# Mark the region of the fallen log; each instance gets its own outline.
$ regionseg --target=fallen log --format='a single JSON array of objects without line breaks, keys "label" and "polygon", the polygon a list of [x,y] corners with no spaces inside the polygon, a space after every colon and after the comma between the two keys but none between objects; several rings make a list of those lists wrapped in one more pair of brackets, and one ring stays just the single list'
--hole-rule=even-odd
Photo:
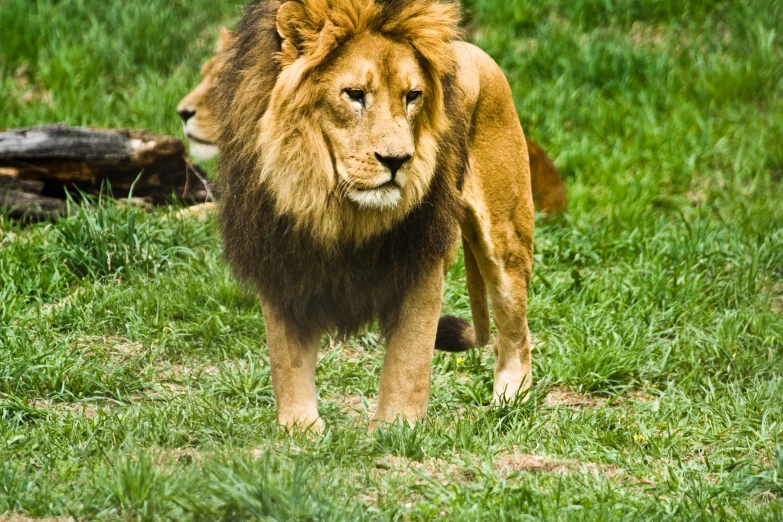
[{"label": "fallen log", "polygon": [[67,205],[65,201],[61,199],[10,189],[0,187],[0,207],[5,207],[11,218],[32,221],[39,221],[43,220],[56,219],[63,216],[67,210]]},{"label": "fallen log", "polygon": [[[14,198],[21,198],[16,192],[24,192],[64,200],[67,190],[74,194],[80,191],[90,194],[98,194],[109,185],[113,197],[124,198],[132,192],[133,197],[152,203],[161,203],[174,197],[192,202],[204,202],[210,198],[210,189],[201,171],[187,159],[183,142],[172,137],[157,135],[144,131],[113,130],[69,127],[61,124],[0,132],[0,186],[15,192]],[[27,182],[28,189],[22,187]]]},{"label": "fallen log", "polygon": [[35,180],[29,180],[13,178],[14,177],[0,175],[0,189],[10,190],[14,190],[41,195],[45,186],[44,182]]}]

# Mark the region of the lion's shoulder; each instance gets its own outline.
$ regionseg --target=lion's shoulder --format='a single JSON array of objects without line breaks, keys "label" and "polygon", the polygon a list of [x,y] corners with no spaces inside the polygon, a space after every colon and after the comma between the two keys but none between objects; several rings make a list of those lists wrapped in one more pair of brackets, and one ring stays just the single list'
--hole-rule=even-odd
[{"label": "lion's shoulder", "polygon": [[484,51],[478,47],[470,43],[462,41],[456,41],[451,44],[457,66],[455,77],[456,94],[458,102],[467,113],[473,113],[480,101],[505,101],[512,95],[505,76],[498,64]]}]

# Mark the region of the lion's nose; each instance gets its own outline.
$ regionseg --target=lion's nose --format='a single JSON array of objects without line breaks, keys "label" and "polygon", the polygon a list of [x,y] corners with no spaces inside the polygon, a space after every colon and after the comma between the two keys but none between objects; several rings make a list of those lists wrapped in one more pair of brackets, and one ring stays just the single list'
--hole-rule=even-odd
[{"label": "lion's nose", "polygon": [[412,155],[394,156],[383,156],[375,152],[375,156],[379,162],[385,166],[390,170],[392,178],[393,179],[400,168],[412,158]]},{"label": "lion's nose", "polygon": [[183,110],[185,109],[177,111],[179,115],[183,121],[183,123],[188,123],[186,122],[194,116],[195,116],[196,112],[195,111],[187,110]]}]

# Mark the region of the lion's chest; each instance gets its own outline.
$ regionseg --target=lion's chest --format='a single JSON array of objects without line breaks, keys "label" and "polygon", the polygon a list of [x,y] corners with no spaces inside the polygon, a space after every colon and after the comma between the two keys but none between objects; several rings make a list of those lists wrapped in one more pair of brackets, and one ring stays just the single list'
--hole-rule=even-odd
[{"label": "lion's chest", "polygon": [[433,246],[426,233],[411,237],[403,230],[399,230],[357,247],[346,246],[330,252],[302,237],[292,237],[288,227],[289,234],[265,236],[263,251],[268,254],[276,251],[278,255],[265,255],[259,258],[257,286],[267,302],[274,302],[285,315],[303,328],[334,329],[343,334],[350,334],[376,320],[386,323],[394,320],[407,291],[416,284],[424,271],[442,259],[445,252]]},{"label": "lion's chest", "polygon": [[304,333],[336,330],[342,334],[351,334],[377,319],[383,326],[390,326],[396,319],[406,295],[421,279],[422,275],[443,262],[457,238],[458,227],[455,200],[444,186],[446,181],[436,177],[429,195],[394,228],[358,246],[342,245],[327,249],[315,241],[310,234],[295,225],[294,219],[277,213],[272,198],[269,193],[237,190],[228,183],[225,202],[220,210],[226,256],[239,278],[255,287],[264,302],[275,307],[290,324]]}]

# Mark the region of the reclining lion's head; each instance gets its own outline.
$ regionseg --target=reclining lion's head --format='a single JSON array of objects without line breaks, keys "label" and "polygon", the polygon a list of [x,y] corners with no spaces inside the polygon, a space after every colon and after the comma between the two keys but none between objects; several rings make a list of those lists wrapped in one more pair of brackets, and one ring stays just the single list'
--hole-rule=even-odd
[{"label": "reclining lion's head", "polygon": [[210,159],[219,153],[216,144],[218,131],[213,110],[212,95],[216,76],[222,64],[225,51],[233,40],[233,34],[223,27],[217,43],[217,53],[204,64],[201,70],[202,81],[181,100],[177,107],[177,112],[182,120],[185,134],[190,144],[190,153],[198,159]]},{"label": "reclining lion's head", "polygon": [[430,0],[291,0],[279,6],[274,21],[279,48],[275,70],[270,72],[268,42],[257,42],[259,32],[237,30],[237,41],[227,57],[228,71],[216,82],[221,132],[218,144],[224,155],[224,171],[235,170],[239,163],[255,177],[256,186],[270,194],[278,214],[290,216],[326,243],[348,238],[359,242],[392,227],[424,199],[438,168],[439,145],[447,130],[443,82],[454,66],[450,43],[457,37],[458,6]]}]

